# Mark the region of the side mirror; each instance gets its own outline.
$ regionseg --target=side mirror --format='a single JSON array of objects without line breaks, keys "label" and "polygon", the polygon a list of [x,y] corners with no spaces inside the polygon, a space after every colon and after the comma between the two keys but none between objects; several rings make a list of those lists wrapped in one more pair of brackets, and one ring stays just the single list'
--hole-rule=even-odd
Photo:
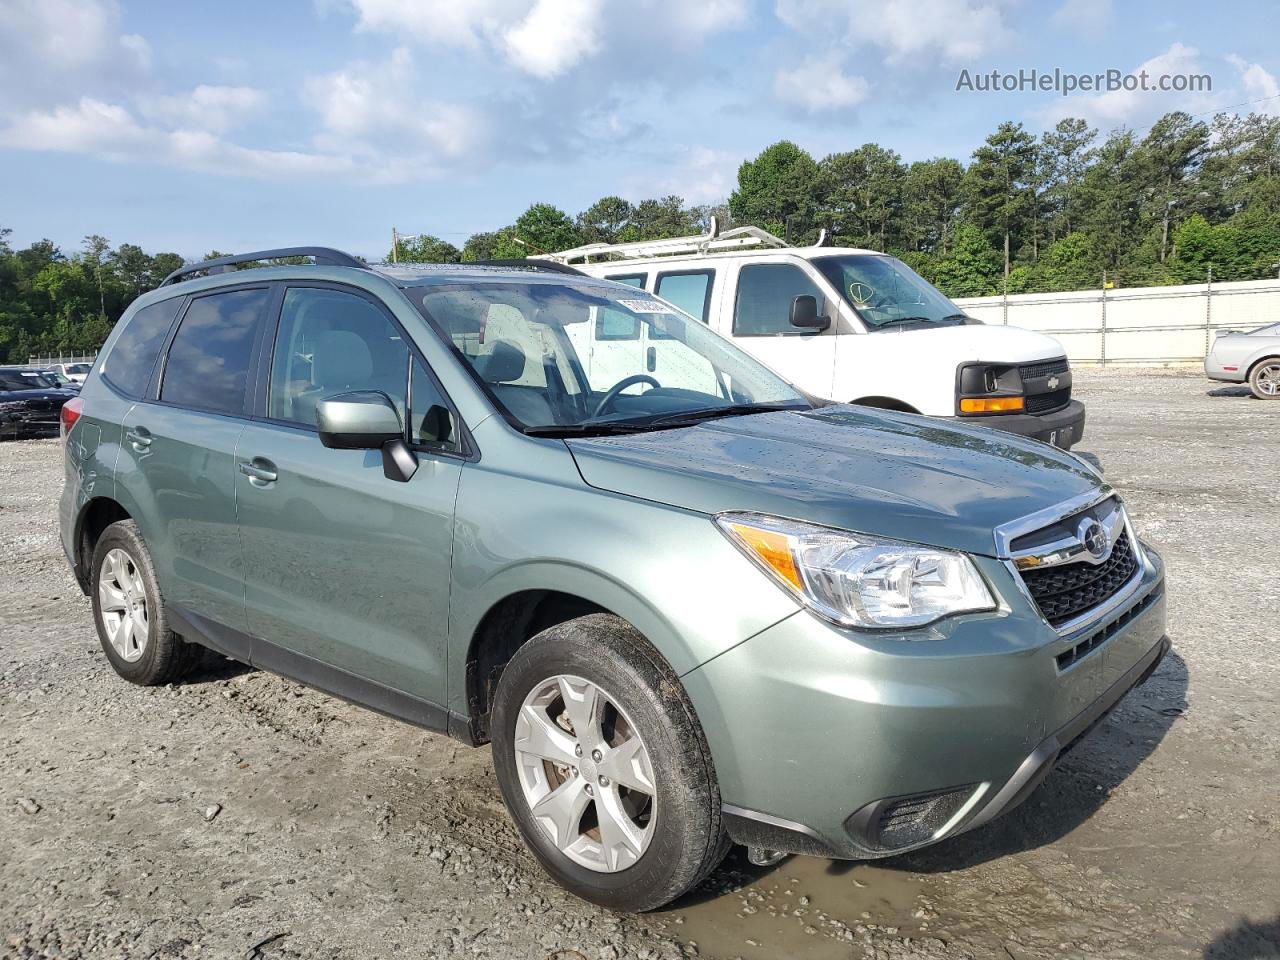
[{"label": "side mirror", "polygon": [[794,298],[791,305],[789,317],[790,324],[794,327],[819,331],[827,329],[831,322],[829,318],[818,314],[816,297],[810,295],[801,295]]},{"label": "side mirror", "polygon": [[320,400],[316,409],[316,419],[320,440],[324,446],[337,449],[379,449],[384,443],[403,437],[403,428],[397,410],[385,394],[375,391],[358,391],[330,396]]},{"label": "side mirror", "polygon": [[413,477],[418,465],[418,459],[404,439],[403,426],[396,408],[386,395],[377,391],[356,391],[323,398],[317,405],[316,418],[319,437],[325,447],[337,449],[379,449],[382,455],[384,475],[389,479],[404,483]]}]

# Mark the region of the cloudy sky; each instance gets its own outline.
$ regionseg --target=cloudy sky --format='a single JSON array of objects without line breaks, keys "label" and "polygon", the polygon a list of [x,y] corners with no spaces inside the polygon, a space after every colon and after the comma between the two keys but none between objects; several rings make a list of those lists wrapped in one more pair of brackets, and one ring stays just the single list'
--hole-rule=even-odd
[{"label": "cloudy sky", "polygon": [[[1200,114],[1260,99],[1248,109],[1280,113],[1275,0],[1214,6],[1180,0],[328,0],[219,0],[218,4],[104,0],[0,0],[0,220],[21,244],[46,236],[72,248],[89,232],[184,254],[320,242],[380,257],[393,226],[406,233],[431,232],[460,245],[468,234],[505,225],[532,201],[550,201],[573,213],[610,192],[633,199],[676,192],[692,203],[724,199],[732,188],[738,163],[777,139],[792,138],[818,156],[874,140],[913,160],[943,154],[965,158],[1002,119],[1018,120],[1037,132],[1064,115],[1084,116],[1103,128],[1142,127],[1170,108]],[[1209,74],[1211,93],[957,93],[960,71],[1139,71]]]}]

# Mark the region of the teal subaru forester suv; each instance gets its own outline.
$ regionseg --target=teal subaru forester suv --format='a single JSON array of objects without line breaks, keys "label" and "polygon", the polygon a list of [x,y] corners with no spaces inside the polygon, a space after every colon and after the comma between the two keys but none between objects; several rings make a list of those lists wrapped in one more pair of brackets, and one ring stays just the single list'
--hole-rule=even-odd
[{"label": "teal subaru forester suv", "polygon": [[288,248],[189,265],[131,306],[108,340],[80,396],[62,408],[67,478],[60,506],[63,546],[92,607],[105,656],[123,678],[143,685],[177,681],[205,647],[475,745],[491,742],[497,779],[513,820],[548,873],[578,895],[619,910],[655,909],[692,887],[738,842],[758,864],[790,852],[859,860],[896,854],[981,826],[1025,799],[1068,747],[1154,670],[1167,648],[1162,560],[1136,537],[1120,498],[1077,456],[1006,432],[812,399],[675,307],[641,290],[545,262],[375,268],[328,248]]}]

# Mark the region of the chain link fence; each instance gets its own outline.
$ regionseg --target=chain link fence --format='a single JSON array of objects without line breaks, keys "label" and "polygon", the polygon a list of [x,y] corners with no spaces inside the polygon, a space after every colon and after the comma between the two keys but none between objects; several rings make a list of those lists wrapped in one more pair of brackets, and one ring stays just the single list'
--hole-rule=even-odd
[{"label": "chain link fence", "polygon": [[1107,365],[1185,365],[1201,363],[1218,331],[1245,330],[1280,321],[1280,279],[1216,282],[1210,272],[1203,283],[1168,286],[1126,287],[1105,279],[1099,289],[961,298],[955,300],[966,312],[986,323],[1018,326],[1053,336],[1063,344],[1069,358],[1075,363]]}]

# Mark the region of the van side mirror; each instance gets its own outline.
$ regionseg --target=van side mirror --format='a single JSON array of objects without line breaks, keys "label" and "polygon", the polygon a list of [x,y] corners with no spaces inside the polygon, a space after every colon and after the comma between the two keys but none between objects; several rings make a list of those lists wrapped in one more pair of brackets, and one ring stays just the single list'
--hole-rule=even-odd
[{"label": "van side mirror", "polygon": [[829,318],[818,314],[816,297],[809,295],[799,295],[792,301],[789,317],[790,324],[794,327],[819,331],[827,329],[831,322]]},{"label": "van side mirror", "polygon": [[418,464],[417,457],[405,441],[403,429],[399,414],[389,397],[379,391],[354,391],[324,398],[317,403],[316,420],[320,441],[326,447],[336,449],[378,449],[382,454],[384,475],[389,479],[405,483],[415,474]]}]

